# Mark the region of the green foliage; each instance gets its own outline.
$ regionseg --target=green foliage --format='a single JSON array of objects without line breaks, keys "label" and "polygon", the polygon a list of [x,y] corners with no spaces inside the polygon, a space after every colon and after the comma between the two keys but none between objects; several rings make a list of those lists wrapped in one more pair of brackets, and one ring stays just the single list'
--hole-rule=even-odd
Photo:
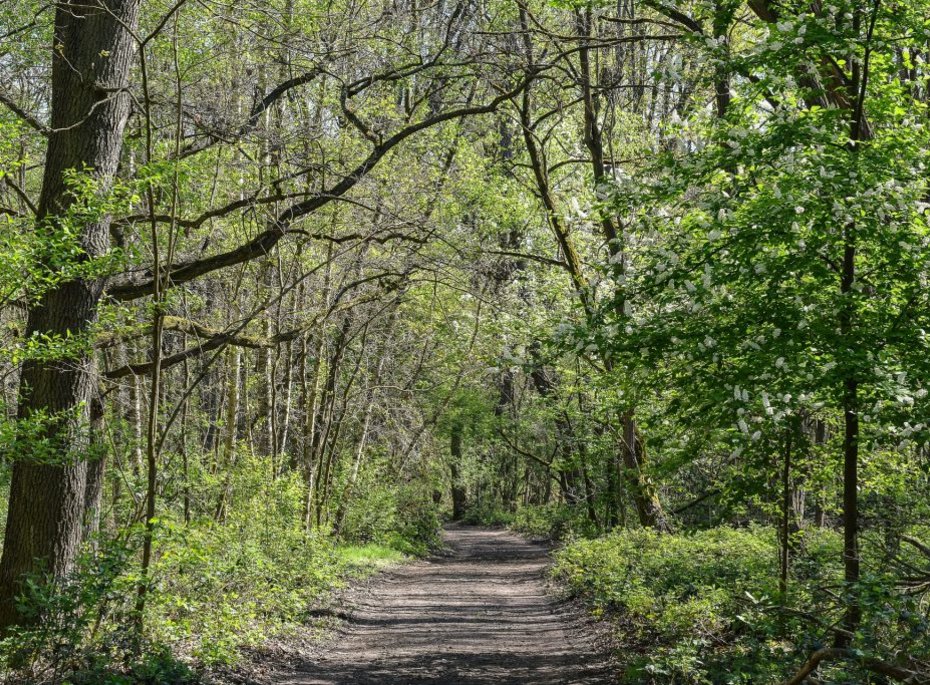
[{"label": "green foliage", "polygon": [[[147,333],[156,310],[145,299],[107,303],[67,334],[24,334],[23,311],[72,278],[145,282],[156,246],[162,263],[191,264],[261,245],[262,258],[171,285],[161,306],[170,324],[162,342],[166,368],[157,412],[157,518],[141,646],[132,637],[146,479],[138,456],[148,378],[99,378],[108,403],[100,441],[109,461],[102,533],[66,582],[47,585],[31,577],[22,607],[41,621],[4,641],[1,668],[17,670],[30,682],[181,683],[238,659],[242,648],[307,624],[308,610],[348,577],[436,549],[451,484],[467,495],[466,523],[509,526],[527,535],[572,541],[558,556],[556,575],[617,625],[631,679],[659,683],[763,683],[776,681],[830,637],[848,596],[840,589],[842,424],[848,381],[856,380],[863,577],[856,589],[864,612],[854,648],[892,660],[901,654],[929,662],[926,540],[930,429],[930,252],[927,3],[645,2],[619,6],[597,0],[551,0],[527,5],[534,30],[519,30],[517,3],[445,10],[277,1],[214,11],[204,6],[142,3],[139,22],[151,91],[143,98],[137,72],[126,83],[134,102],[116,178],[101,180],[91,168],[70,170],[54,216],[35,221],[47,139],[3,104],[0,110],[0,292],[4,399],[23,363],[58,364],[95,357],[101,371],[152,359]],[[52,11],[34,0],[15,0],[0,7],[0,25],[12,28],[3,52],[4,97],[42,118],[47,117]],[[0,498],[5,502],[10,462],[95,458],[82,406],[0,421]],[[384,154],[377,143],[425,117],[500,95],[524,71],[523,37],[539,67],[526,101],[553,194],[544,207],[522,143],[521,97],[505,98],[499,111],[426,129]],[[583,540],[636,522],[634,475],[623,458],[627,411],[635,418],[645,471],[680,534],[660,536],[639,529]],[[788,488],[796,506],[787,596],[779,597],[776,533],[782,460],[790,434],[793,449]],[[589,287],[590,311],[583,310],[552,236],[553,218],[562,223]],[[210,344],[231,333],[283,341],[276,350],[245,348],[234,369],[210,368],[224,357]],[[85,245],[84,228],[113,218],[110,244]],[[863,682],[854,668],[833,664],[820,677],[837,682]],[[603,141],[605,176],[594,183],[588,146]],[[729,97],[725,113],[709,106],[723,81]],[[618,244],[605,246],[604,217],[618,230]],[[775,22],[753,15],[765,3],[778,11]],[[841,277],[849,251],[854,252],[855,279]],[[595,70],[584,78],[581,50],[588,49]],[[860,108],[872,135],[854,134]],[[591,23],[591,40],[570,38]],[[64,451],[56,432],[80,448]]]},{"label": "green foliage", "polygon": [[412,556],[422,556],[440,547],[440,508],[432,499],[433,491],[430,482],[395,483],[388,475],[389,464],[372,454],[372,462],[361,474],[355,489],[352,505],[346,509],[344,524],[340,533],[342,539],[354,543],[381,545]]},{"label": "green foliage", "polygon": [[430,497],[431,493],[421,484],[412,484],[400,488],[397,496],[396,527],[388,539],[389,544],[394,548],[406,554],[422,556],[441,547],[439,510]]},{"label": "green foliage", "polygon": [[[842,576],[840,553],[843,541],[837,533],[824,529],[803,531],[786,603],[779,599],[776,532],[768,528],[735,529],[722,527],[687,534],[663,535],[643,530],[617,532],[598,539],[574,541],[557,553],[553,574],[589,605],[594,614],[607,618],[615,625],[619,657],[632,683],[742,683],[775,682],[789,676],[811,651],[833,639],[827,627],[839,608],[824,587],[834,586]],[[888,581],[871,572],[863,587],[864,626],[854,646],[868,653],[885,658],[902,651],[921,659],[930,647],[926,638],[926,621],[920,601],[906,593],[890,591]],[[822,668],[823,676],[837,678],[829,682],[846,682],[843,678],[860,677],[854,667],[836,664]]]},{"label": "green foliage", "polygon": [[725,683],[769,682],[779,671],[772,664],[786,655],[772,631],[774,617],[765,617],[759,607],[776,593],[776,549],[773,531],[764,529],[742,530],[719,528],[688,535],[661,535],[643,530],[619,532],[599,539],[576,541],[558,553],[553,573],[590,604],[595,613],[617,619],[622,646],[630,651],[620,653],[632,682]]},{"label": "green foliage", "polygon": [[[339,545],[325,532],[306,533],[300,524],[304,490],[296,473],[268,480],[266,462],[242,454],[228,485],[227,515],[221,523],[205,516],[186,524],[167,510],[156,521],[153,565],[145,616],[146,633],[140,649],[133,634],[136,589],[140,580],[138,554],[143,528],[137,524],[115,540],[102,537],[96,549],[87,549],[72,575],[63,583],[30,582],[20,601],[29,615],[43,618],[39,625],[19,629],[0,643],[0,675],[33,683],[59,683],[63,677],[75,685],[141,683],[159,684],[197,682],[209,669],[237,664],[243,649],[296,630],[312,630],[311,611],[349,578],[363,576],[404,558],[405,553],[423,553],[437,544],[439,524],[434,506],[425,507],[413,488],[394,490],[391,523],[380,532],[381,544]],[[198,496],[212,502],[228,484],[205,473],[192,484]]]},{"label": "green foliage", "polygon": [[500,503],[489,499],[482,499],[468,507],[462,519],[462,522],[470,525],[477,525],[493,527],[510,526],[514,521],[514,513],[502,507]]},{"label": "green foliage", "polygon": [[511,527],[518,532],[534,537],[539,537],[557,540],[567,537],[578,531],[585,529],[585,522],[580,520],[582,513],[576,508],[564,504],[554,503],[552,504],[520,507],[514,515]]},{"label": "green foliage", "polygon": [[363,573],[368,573],[373,568],[382,568],[401,562],[406,559],[405,555],[397,549],[375,543],[368,543],[363,545],[340,545],[336,550],[339,558],[348,568],[357,569]]}]

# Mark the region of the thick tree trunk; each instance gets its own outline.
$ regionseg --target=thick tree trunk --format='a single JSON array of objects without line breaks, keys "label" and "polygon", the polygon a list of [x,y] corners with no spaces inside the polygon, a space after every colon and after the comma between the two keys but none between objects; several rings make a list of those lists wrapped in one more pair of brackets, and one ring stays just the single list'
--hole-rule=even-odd
[{"label": "thick tree trunk", "polygon": [[[728,42],[728,36],[737,4],[729,0],[716,0],[714,4],[713,17],[713,30],[714,38],[729,51]],[[718,118],[722,119],[726,117],[731,102],[730,83],[730,77],[727,66],[727,60],[718,60],[715,70],[714,81],[716,113]]]},{"label": "thick tree trunk", "polygon": [[[859,544],[858,478],[860,429],[859,422],[860,407],[858,370],[851,363],[844,375],[842,401],[844,417],[843,466],[843,512],[844,546],[843,550],[844,574],[847,607],[843,622],[844,633],[838,633],[836,647],[847,647],[861,622],[862,612],[859,596],[860,567]],[[857,321],[854,293],[857,277],[857,228],[854,222],[843,228],[843,256],[840,287],[842,302],[840,309],[839,324],[845,349],[852,349],[852,345],[845,342],[853,337]],[[870,138],[869,128],[861,110],[866,77],[862,72],[862,65],[857,61],[853,63],[851,91],[859,102],[852,115],[849,151],[855,157],[858,153],[858,142]],[[854,25],[858,32],[861,15],[857,12],[854,16]]]},{"label": "thick tree trunk", "polygon": [[[0,630],[25,621],[15,602],[24,575],[41,572],[59,580],[69,571],[81,540],[85,498],[90,401],[98,379],[93,352],[89,348],[64,360],[30,360],[24,364],[20,384],[18,418],[23,421],[46,415],[44,435],[54,447],[56,453],[40,455],[24,443],[13,469],[8,515],[0,573]],[[101,190],[106,189],[117,168],[129,106],[126,90],[133,51],[130,30],[135,25],[140,0],[106,0],[106,7],[92,2],[59,2],[56,9],[52,69],[51,128],[37,218],[37,240],[58,232],[59,222],[74,199],[67,186],[67,173],[77,171],[94,175]],[[100,279],[77,279],[61,283],[43,294],[28,312],[27,336],[81,337],[95,321],[104,282]],[[77,241],[85,259],[97,258],[109,250],[109,217],[99,217],[82,224]]]},{"label": "thick tree trunk", "polygon": [[[861,620],[858,585],[860,578],[860,566],[858,536],[859,527],[858,514],[858,444],[859,440],[858,399],[858,383],[853,377],[845,382],[844,409],[845,432],[844,436],[843,501],[843,518],[844,540],[843,556],[844,566],[844,578],[847,594],[847,608],[842,627],[851,635],[858,627]],[[840,634],[837,641],[837,646],[848,646],[848,635]]]},{"label": "thick tree trunk", "polygon": [[623,432],[621,451],[625,475],[641,525],[665,532],[671,531],[671,527],[660,501],[654,484],[645,472],[645,448],[632,412],[621,415],[621,425]]}]

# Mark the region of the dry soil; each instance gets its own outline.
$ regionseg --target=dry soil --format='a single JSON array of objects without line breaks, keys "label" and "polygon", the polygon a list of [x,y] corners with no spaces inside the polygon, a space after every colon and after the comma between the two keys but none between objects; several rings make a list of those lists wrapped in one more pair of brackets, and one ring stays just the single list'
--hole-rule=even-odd
[{"label": "dry soil", "polygon": [[567,685],[580,684],[599,685],[614,682],[585,622],[570,605],[557,601],[547,590],[544,571],[549,562],[548,547],[527,541],[505,531],[453,526],[444,533],[448,554],[382,573],[368,587],[358,589],[342,609],[350,617],[320,655],[279,681],[283,685],[401,685],[427,683],[450,685]]}]

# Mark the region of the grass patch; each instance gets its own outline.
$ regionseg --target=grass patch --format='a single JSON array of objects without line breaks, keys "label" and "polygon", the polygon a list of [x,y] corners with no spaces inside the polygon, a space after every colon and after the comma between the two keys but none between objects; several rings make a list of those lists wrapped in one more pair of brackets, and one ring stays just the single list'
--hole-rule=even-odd
[{"label": "grass patch", "polygon": [[336,550],[336,555],[342,565],[352,571],[361,572],[366,575],[391,565],[401,563],[410,557],[392,547],[376,543],[368,543],[359,545],[339,545]]}]

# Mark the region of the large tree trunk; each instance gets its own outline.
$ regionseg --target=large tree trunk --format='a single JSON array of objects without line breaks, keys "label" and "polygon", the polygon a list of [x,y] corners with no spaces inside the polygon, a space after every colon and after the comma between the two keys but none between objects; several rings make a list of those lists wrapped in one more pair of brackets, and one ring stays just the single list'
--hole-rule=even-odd
[{"label": "large tree trunk", "polygon": [[631,492],[636,511],[641,525],[664,532],[670,532],[671,526],[659,499],[657,489],[645,470],[646,457],[644,444],[634,417],[632,411],[621,414],[621,426],[623,433],[621,455],[628,487]]},{"label": "large tree trunk", "polygon": [[[47,416],[42,432],[54,449],[54,455],[40,454],[24,442],[13,468],[8,515],[0,573],[0,629],[25,622],[14,601],[24,575],[42,572],[54,579],[62,578],[70,569],[81,540],[85,498],[90,401],[97,381],[94,353],[89,349],[58,361],[32,360],[24,364],[20,383],[18,416],[21,421]],[[66,182],[68,171],[91,173],[105,190],[117,168],[129,106],[127,88],[133,49],[130,30],[135,24],[140,0],[106,0],[106,7],[89,2],[60,2],[56,9],[52,73],[51,126],[35,236],[39,242],[58,231],[58,222],[73,201]],[[103,286],[102,279],[78,279],[66,281],[44,293],[29,309],[26,336],[81,337],[95,321]],[[109,250],[109,217],[99,217],[82,225],[77,241],[86,261],[100,256]]]},{"label": "large tree trunk", "polygon": [[[539,194],[546,211],[549,225],[556,237],[562,252],[562,260],[571,278],[586,319],[592,323],[595,315],[588,284],[582,269],[582,263],[575,249],[567,228],[560,218],[550,184],[545,151],[535,137],[535,123],[532,118],[532,93],[529,84],[523,94],[521,113],[525,144]],[[646,455],[632,409],[620,416],[625,439],[620,447],[627,481],[631,487],[635,506],[642,525],[667,531],[669,523],[662,509],[657,490],[646,474]],[[598,107],[588,52],[590,47],[583,41],[580,51],[582,98],[584,105],[585,123],[584,142],[591,154],[592,166],[596,183],[604,176],[604,161],[602,135],[598,120]],[[616,226],[608,215],[602,213],[600,222],[611,260],[623,271],[626,258]],[[530,37],[528,13],[521,6],[520,15],[521,26],[524,30],[524,47],[529,66],[533,66],[532,45]],[[590,17],[583,15],[580,19],[582,31],[590,34]],[[614,367],[610,354],[603,354],[603,361],[608,371]],[[624,312],[623,298],[617,297],[618,311]]]}]

